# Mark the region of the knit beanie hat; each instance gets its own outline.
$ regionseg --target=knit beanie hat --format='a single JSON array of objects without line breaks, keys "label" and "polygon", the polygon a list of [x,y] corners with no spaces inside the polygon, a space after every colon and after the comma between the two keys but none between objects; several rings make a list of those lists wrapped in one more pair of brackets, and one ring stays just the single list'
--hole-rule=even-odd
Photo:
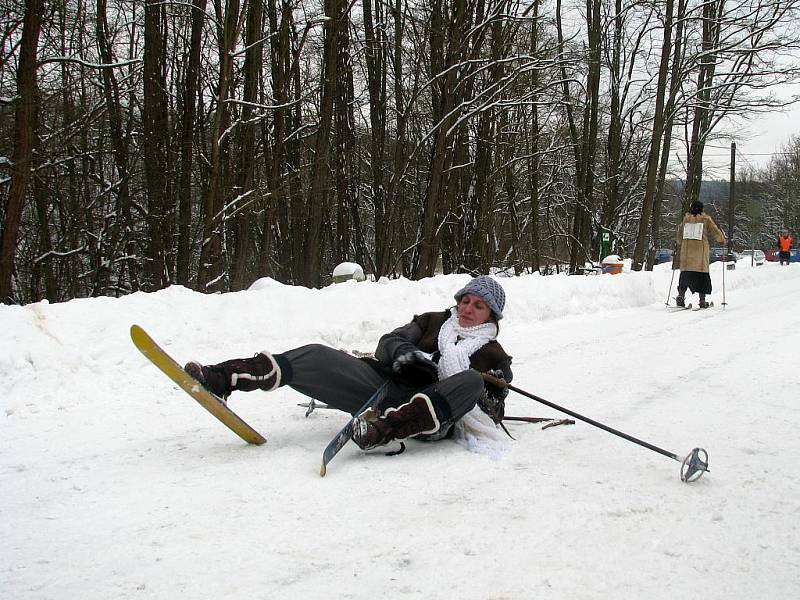
[{"label": "knit beanie hat", "polygon": [[464,287],[454,295],[456,302],[460,302],[462,297],[467,294],[472,294],[481,298],[490,308],[496,320],[500,320],[503,316],[502,311],[505,304],[505,293],[500,284],[489,276],[480,276],[473,279]]},{"label": "knit beanie hat", "polygon": [[698,215],[702,213],[704,208],[704,204],[701,201],[697,200],[692,202],[690,209],[691,214]]}]

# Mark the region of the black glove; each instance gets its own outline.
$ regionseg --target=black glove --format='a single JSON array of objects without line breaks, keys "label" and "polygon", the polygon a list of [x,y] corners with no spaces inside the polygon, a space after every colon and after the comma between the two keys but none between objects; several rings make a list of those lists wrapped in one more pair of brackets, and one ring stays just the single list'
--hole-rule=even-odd
[{"label": "black glove", "polygon": [[422,352],[418,350],[414,350],[400,354],[393,363],[392,368],[405,382],[414,387],[424,387],[438,381],[438,366]]},{"label": "black glove", "polygon": [[[488,382],[485,382],[484,390],[479,399],[477,404],[481,410],[491,417],[493,421],[497,424],[501,423],[504,416],[505,400],[509,391],[506,386],[498,386]],[[503,370],[493,370],[486,373],[505,383]]]}]

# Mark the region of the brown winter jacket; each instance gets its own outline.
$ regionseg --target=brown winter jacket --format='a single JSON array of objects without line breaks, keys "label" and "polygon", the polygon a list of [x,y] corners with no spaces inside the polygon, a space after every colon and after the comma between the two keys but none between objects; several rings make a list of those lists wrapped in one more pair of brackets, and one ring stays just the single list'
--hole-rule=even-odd
[{"label": "brown winter jacket", "polygon": [[[438,335],[441,328],[450,315],[449,310],[437,312],[429,312],[414,316],[411,322],[383,336],[380,340],[375,353],[376,359],[386,373],[390,373],[393,362],[400,354],[418,349],[431,354],[438,351]],[[485,372],[498,369],[503,371],[505,381],[511,382],[513,375],[510,367],[512,359],[504,350],[498,342],[495,340],[488,343],[473,354],[470,358],[471,367],[481,372]]]},{"label": "brown winter jacket", "polygon": [[[681,271],[702,272],[709,273],[709,234],[711,233],[720,244],[725,244],[725,236],[715,223],[711,217],[704,213],[696,215],[687,213],[677,229],[677,245],[679,253],[679,261],[673,261],[673,265],[678,263]],[[683,239],[684,224],[689,223],[695,224],[703,222],[702,240]]]}]

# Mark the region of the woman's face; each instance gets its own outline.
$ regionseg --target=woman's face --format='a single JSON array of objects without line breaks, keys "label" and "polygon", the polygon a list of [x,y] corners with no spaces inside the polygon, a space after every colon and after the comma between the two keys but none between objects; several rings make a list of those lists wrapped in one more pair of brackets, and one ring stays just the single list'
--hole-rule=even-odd
[{"label": "woman's face", "polygon": [[461,299],[457,306],[458,322],[461,327],[470,327],[483,324],[491,319],[491,310],[484,300],[477,295],[469,294],[465,294]]}]

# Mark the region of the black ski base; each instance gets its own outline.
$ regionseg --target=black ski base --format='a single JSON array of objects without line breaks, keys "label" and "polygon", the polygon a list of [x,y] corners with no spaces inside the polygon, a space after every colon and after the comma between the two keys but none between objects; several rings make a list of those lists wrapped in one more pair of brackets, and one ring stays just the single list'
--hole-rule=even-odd
[{"label": "black ski base", "polygon": [[323,453],[322,463],[320,469],[320,476],[325,477],[327,470],[327,465],[351,439],[358,416],[362,414],[378,404],[383,397],[383,393],[387,386],[386,383],[379,388],[375,392],[369,399],[337,434],[326,447]]}]

